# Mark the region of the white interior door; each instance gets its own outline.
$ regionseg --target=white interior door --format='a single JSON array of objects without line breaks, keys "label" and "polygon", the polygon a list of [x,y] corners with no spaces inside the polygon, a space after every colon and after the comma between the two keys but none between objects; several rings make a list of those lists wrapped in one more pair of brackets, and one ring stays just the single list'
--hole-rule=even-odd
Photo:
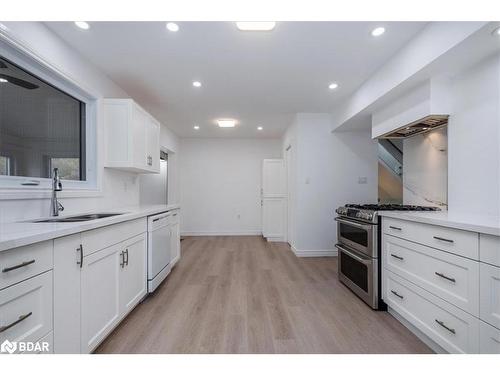
[{"label": "white interior door", "polygon": [[285,161],[282,159],[264,159],[263,162],[262,193],[263,197],[282,196],[286,195],[286,178]]}]

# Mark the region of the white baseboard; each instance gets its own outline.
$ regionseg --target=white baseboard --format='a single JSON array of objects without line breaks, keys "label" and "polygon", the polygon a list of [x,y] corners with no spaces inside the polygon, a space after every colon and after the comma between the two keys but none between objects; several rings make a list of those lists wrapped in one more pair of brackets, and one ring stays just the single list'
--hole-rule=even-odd
[{"label": "white baseboard", "polygon": [[199,231],[195,232],[181,232],[181,236],[258,236],[262,235],[262,231],[253,231],[231,232],[220,232],[202,231]]},{"label": "white baseboard", "polygon": [[338,252],[337,249],[317,250],[299,250],[297,249],[293,246],[291,246],[291,249],[294,254],[298,257],[333,257],[338,256]]}]

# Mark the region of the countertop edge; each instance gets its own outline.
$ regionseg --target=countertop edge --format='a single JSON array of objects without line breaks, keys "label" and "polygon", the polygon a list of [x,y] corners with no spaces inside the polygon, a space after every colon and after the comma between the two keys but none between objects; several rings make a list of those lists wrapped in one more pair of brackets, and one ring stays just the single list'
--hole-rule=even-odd
[{"label": "countertop edge", "polygon": [[[52,230],[48,229],[47,231],[39,233],[27,234],[26,236],[8,240],[0,241],[0,252],[13,249],[70,235],[104,227],[146,217],[164,212],[180,209],[180,205],[157,206],[141,209],[127,207],[102,210],[108,212],[125,212],[124,214],[107,218],[85,222],[73,223],[66,227],[64,223],[57,224],[58,227]],[[14,223],[3,223],[3,225],[8,225],[23,224],[23,222],[18,222]],[[40,225],[46,225],[46,223],[40,223]],[[24,222],[24,223],[35,224],[35,223]]]},{"label": "countertop edge", "polygon": [[379,216],[416,222],[427,224],[440,226],[484,234],[496,236],[500,236],[500,223],[496,225],[485,224],[460,221],[450,218],[422,216],[413,213],[397,211],[382,211],[378,212]]}]

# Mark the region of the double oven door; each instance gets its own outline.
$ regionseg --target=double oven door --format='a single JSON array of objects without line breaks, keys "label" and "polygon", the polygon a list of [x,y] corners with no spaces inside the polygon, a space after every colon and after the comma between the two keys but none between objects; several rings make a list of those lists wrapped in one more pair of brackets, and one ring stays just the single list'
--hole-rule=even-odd
[{"label": "double oven door", "polygon": [[374,309],[378,309],[379,297],[379,290],[378,227],[377,223],[366,223],[342,217],[336,217],[338,242],[336,246],[339,252],[338,257],[338,270],[339,280],[347,286],[364,301]]}]

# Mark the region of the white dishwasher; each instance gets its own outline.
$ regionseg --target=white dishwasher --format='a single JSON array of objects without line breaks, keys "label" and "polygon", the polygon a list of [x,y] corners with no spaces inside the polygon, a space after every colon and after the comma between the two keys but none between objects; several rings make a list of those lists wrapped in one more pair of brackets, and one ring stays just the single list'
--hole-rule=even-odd
[{"label": "white dishwasher", "polygon": [[170,222],[171,214],[167,212],[148,217],[148,291],[149,293],[153,292],[168,275],[171,270],[171,261],[172,257],[171,250],[171,236],[172,234]]}]

